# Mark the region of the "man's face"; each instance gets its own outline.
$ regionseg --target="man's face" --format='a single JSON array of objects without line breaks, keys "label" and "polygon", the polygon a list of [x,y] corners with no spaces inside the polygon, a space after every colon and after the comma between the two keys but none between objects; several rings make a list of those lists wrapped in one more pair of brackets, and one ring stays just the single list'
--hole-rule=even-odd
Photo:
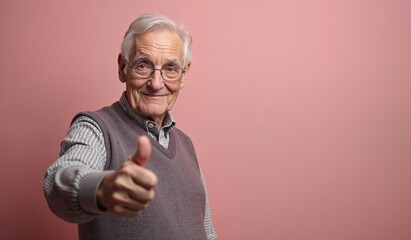
[{"label": "man's face", "polygon": [[[133,69],[127,67],[127,74],[122,75],[120,71],[120,80],[126,83],[126,92],[129,103],[134,111],[146,118],[154,120],[161,126],[166,112],[170,110],[176,101],[179,91],[184,85],[187,74],[184,74],[180,81],[170,82],[163,81],[160,71],[156,70],[150,78],[146,79],[142,79],[137,77]],[[170,64],[177,64],[183,68],[183,45],[181,40],[177,34],[166,30],[160,30],[151,32],[137,38],[135,42],[136,51],[134,55],[130,56],[130,60],[129,64],[133,66],[138,63],[142,62],[152,65],[155,69],[159,69]],[[124,68],[125,64],[127,64],[123,58],[119,57],[119,70]],[[189,70],[189,64],[186,70]]]}]

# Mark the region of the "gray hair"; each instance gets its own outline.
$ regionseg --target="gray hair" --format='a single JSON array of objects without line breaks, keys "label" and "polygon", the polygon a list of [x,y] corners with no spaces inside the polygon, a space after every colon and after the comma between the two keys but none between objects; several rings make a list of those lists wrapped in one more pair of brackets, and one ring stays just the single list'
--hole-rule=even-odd
[{"label": "gray hair", "polygon": [[160,29],[164,29],[169,30],[176,33],[181,38],[183,45],[183,51],[184,60],[183,64],[184,68],[192,59],[191,48],[192,39],[191,34],[187,32],[183,26],[179,26],[172,20],[165,16],[154,14],[144,14],[135,20],[130,24],[129,28],[125,34],[122,44],[121,49],[121,54],[128,62],[131,55],[135,50],[135,41],[137,37],[145,34],[152,31]]}]

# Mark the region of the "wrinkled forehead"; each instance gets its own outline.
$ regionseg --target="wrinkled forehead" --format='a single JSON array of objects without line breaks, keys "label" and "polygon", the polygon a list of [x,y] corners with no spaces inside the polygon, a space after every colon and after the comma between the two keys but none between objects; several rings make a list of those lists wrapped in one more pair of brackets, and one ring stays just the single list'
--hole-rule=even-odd
[{"label": "wrinkled forehead", "polygon": [[159,58],[165,58],[176,59],[183,62],[183,54],[184,56],[183,47],[183,43],[181,39],[177,33],[167,30],[156,30],[144,34],[137,37],[135,41],[135,52],[133,58],[143,55],[149,57],[151,61],[155,61]]}]

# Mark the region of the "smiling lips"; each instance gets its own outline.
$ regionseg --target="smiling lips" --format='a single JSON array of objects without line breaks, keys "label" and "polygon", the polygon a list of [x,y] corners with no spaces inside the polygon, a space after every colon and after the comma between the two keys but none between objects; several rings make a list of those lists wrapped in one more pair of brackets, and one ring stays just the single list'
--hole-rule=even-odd
[{"label": "smiling lips", "polygon": [[166,94],[153,94],[145,93],[141,93],[142,96],[143,94],[146,98],[154,100],[160,100],[168,95]]}]

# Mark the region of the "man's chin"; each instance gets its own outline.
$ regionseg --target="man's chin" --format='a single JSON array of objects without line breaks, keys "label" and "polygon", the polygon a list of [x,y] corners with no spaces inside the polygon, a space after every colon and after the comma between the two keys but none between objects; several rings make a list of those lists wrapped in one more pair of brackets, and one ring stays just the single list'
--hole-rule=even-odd
[{"label": "man's chin", "polygon": [[159,118],[163,118],[166,112],[167,112],[167,108],[161,107],[162,108],[151,106],[150,106],[149,110],[147,110],[143,108],[138,110],[138,113],[143,117],[147,119],[154,120]]}]

